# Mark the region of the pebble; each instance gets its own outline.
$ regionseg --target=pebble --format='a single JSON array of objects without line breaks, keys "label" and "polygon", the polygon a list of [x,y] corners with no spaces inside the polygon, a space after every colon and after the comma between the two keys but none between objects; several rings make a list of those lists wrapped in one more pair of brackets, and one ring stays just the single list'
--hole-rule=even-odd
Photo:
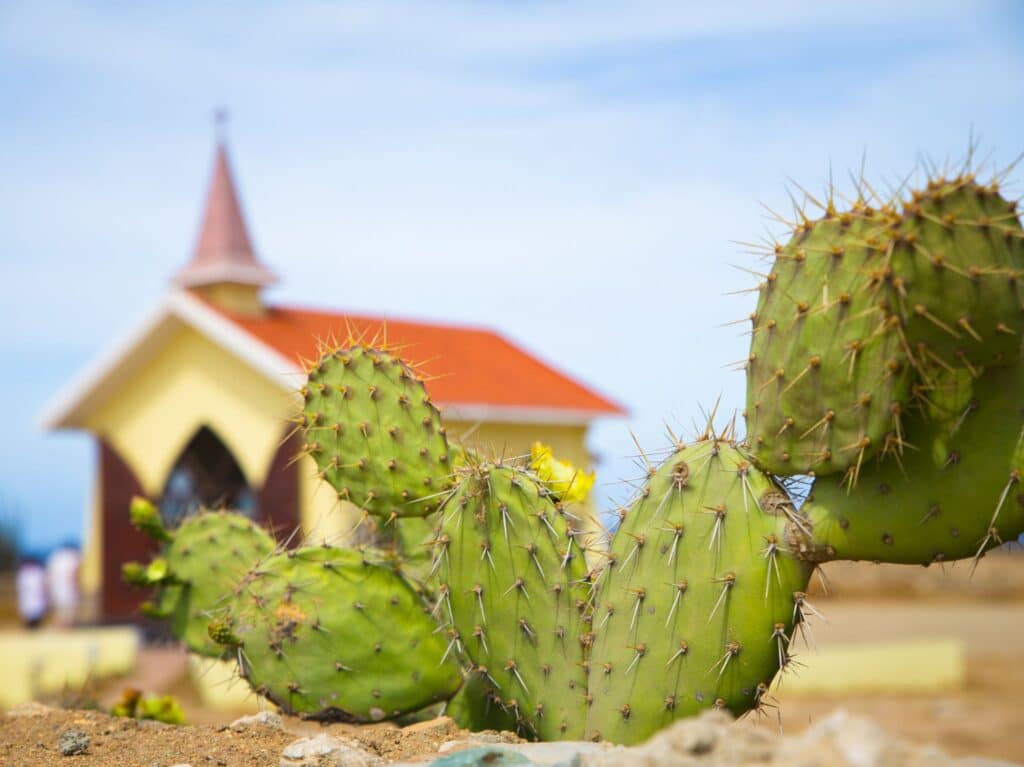
[{"label": "pebble", "polygon": [[355,741],[324,734],[302,738],[291,743],[283,749],[280,767],[374,767],[383,767],[387,763],[379,757],[363,750]]},{"label": "pebble", "polygon": [[81,730],[72,729],[65,731],[59,736],[58,747],[63,756],[70,756],[83,754],[87,752],[89,744],[89,737]]},{"label": "pebble", "polygon": [[239,731],[252,727],[262,727],[273,730],[282,730],[284,727],[283,721],[280,715],[269,711],[263,711],[256,714],[241,717],[232,722],[229,726],[230,730]]}]

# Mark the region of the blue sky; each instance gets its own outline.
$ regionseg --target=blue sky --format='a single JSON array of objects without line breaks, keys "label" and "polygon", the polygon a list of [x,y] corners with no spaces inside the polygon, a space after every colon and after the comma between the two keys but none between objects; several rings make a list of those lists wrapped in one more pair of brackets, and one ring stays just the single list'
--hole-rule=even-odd
[{"label": "blue sky", "polygon": [[77,434],[44,435],[36,425],[43,406],[102,348],[128,329],[164,294],[168,277],[191,251],[212,154],[211,112],[220,104],[230,109],[229,141],[250,225],[262,257],[286,279],[271,295],[276,301],[489,325],[630,406],[632,419],[598,424],[590,442],[601,458],[599,493],[616,500],[629,492],[616,480],[633,476],[631,428],[644,446],[660,447],[663,421],[685,431],[721,395],[725,412],[742,407],[743,377],[723,367],[747,354],[742,329],[719,325],[750,313],[753,297],[723,295],[751,283],[734,265],[759,266],[735,241],[779,233],[760,205],[788,209],[787,176],[820,191],[832,170],[841,188],[866,154],[868,175],[880,188],[896,184],[925,157],[962,159],[972,129],[993,164],[1006,165],[1024,149],[1024,13],[1016,3],[872,2],[847,3],[467,2],[64,4],[43,1],[0,4],[0,377],[5,426],[0,444],[0,515],[18,515],[28,544],[39,548],[80,533],[94,459],[89,439]]}]

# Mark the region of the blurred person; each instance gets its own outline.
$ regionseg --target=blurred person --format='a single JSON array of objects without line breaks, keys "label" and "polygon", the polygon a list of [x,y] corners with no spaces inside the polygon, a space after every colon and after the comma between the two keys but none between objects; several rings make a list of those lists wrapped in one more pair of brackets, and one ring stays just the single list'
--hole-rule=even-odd
[{"label": "blurred person", "polygon": [[35,629],[40,625],[46,614],[48,606],[46,582],[46,574],[41,561],[33,557],[26,557],[19,566],[16,578],[16,589],[19,615],[27,629]]},{"label": "blurred person", "polygon": [[51,553],[46,562],[46,578],[50,603],[53,609],[56,625],[63,627],[70,627],[76,623],[80,598],[78,581],[80,564],[80,555],[76,544],[65,543]]}]

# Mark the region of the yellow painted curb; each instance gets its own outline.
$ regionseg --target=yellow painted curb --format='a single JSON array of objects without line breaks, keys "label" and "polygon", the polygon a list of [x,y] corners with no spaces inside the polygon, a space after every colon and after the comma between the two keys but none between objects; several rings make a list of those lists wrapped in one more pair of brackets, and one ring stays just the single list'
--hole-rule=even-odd
[{"label": "yellow painted curb", "polygon": [[67,630],[45,629],[33,632],[18,630],[0,631],[0,668],[4,681],[0,688],[0,707],[10,707],[32,700],[41,695],[81,690],[89,680],[127,674],[135,668],[140,641],[138,633],[133,627],[104,627]]},{"label": "yellow painted curb", "polygon": [[235,662],[206,658],[193,655],[189,655],[187,660],[190,679],[197,690],[204,705],[214,709],[253,712],[269,709],[273,709],[273,705],[256,695],[245,681],[239,678]]},{"label": "yellow painted curb", "polygon": [[897,693],[928,692],[962,687],[966,677],[964,644],[960,639],[943,639],[915,640],[839,645],[795,654],[796,672],[783,674],[776,692],[785,695],[872,693],[888,692]]}]

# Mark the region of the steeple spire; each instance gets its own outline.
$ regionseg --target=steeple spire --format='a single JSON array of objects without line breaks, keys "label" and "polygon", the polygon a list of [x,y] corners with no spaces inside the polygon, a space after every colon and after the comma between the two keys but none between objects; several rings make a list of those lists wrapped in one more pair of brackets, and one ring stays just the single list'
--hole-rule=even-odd
[{"label": "steeple spire", "polygon": [[[215,160],[200,231],[191,259],[174,277],[174,283],[189,288],[210,288],[222,285],[250,286],[257,289],[277,281],[275,275],[257,260],[235,187],[224,139],[219,135],[216,149]],[[218,113],[218,125],[223,121]]]}]

